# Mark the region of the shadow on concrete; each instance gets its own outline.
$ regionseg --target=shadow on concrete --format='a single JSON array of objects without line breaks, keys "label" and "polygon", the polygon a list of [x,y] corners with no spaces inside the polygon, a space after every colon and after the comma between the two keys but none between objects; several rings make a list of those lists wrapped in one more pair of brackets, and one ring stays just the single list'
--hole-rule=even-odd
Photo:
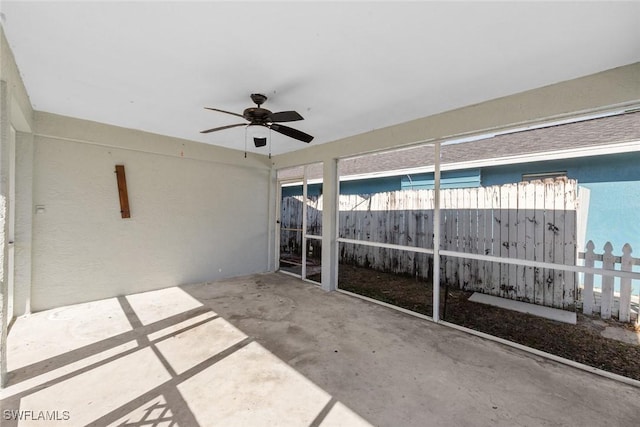
[{"label": "shadow on concrete", "polygon": [[[154,301],[140,303],[139,293],[136,297],[117,297],[118,306],[130,325],[129,330],[11,370],[9,374],[9,386],[0,392],[0,411],[3,427],[30,425],[152,426],[167,425],[174,426],[225,425],[236,416],[242,425],[252,425],[250,413],[264,411],[268,396],[257,399],[261,391],[251,390],[253,380],[258,380],[254,387],[264,387],[264,374],[272,389],[287,388],[294,392],[315,397],[314,409],[297,412],[284,405],[282,413],[273,405],[268,409],[285,424],[319,426],[336,406],[337,400],[327,395],[296,373],[288,372],[286,366],[263,349],[251,338],[235,328],[206,306],[200,306],[166,317],[157,314],[163,304],[171,305],[171,300],[158,304]],[[236,381],[246,387],[235,395],[224,392],[226,399],[242,401],[241,408],[222,402],[217,414],[206,409],[215,404],[217,390],[235,387]],[[144,324],[134,306],[150,312],[152,318],[163,318]],[[209,371],[223,360],[226,364],[222,371],[213,374]],[[20,357],[20,352],[30,351],[17,343],[13,357]],[[247,377],[235,376],[229,372],[246,371],[254,374]],[[93,319],[73,319],[69,322],[91,322]],[[258,368],[250,366],[252,360],[259,360]],[[268,417],[263,420],[265,425],[274,424]],[[367,425],[361,418],[358,425]],[[134,387],[133,394],[126,391]],[[27,317],[20,322],[30,322]]]}]

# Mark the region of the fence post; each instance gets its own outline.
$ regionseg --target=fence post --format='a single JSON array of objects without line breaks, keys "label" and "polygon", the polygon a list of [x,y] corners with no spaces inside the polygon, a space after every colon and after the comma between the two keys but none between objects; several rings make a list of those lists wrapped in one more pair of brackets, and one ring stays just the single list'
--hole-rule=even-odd
[{"label": "fence post", "polygon": [[[603,275],[602,282],[601,307],[601,319],[609,319],[611,316],[613,306],[614,276],[610,275]],[[611,243],[607,242],[604,247],[603,262],[603,269],[611,270],[615,270],[615,257],[612,253],[613,247]]]},{"label": "fence post", "polygon": [[[594,285],[594,277],[593,273],[585,273],[584,276],[583,307],[583,313],[590,316],[593,312],[594,300],[593,283]],[[595,252],[594,254],[595,245],[591,239],[586,245],[585,260],[585,267],[590,268],[594,267]]]},{"label": "fence post", "polygon": [[[577,227],[576,221],[577,197],[577,183],[569,181],[565,183],[564,229],[564,263],[568,265],[576,265],[577,255],[576,233]],[[564,270],[563,275],[564,279],[563,294],[563,308],[565,308],[576,303],[577,297],[577,273]]]},{"label": "fence post", "polygon": [[[619,315],[618,317],[621,322],[630,322],[631,288],[631,278],[621,278],[620,293],[620,302]],[[632,271],[633,261],[631,256],[632,250],[631,246],[626,242],[622,250],[623,254],[621,260],[621,271]]]}]

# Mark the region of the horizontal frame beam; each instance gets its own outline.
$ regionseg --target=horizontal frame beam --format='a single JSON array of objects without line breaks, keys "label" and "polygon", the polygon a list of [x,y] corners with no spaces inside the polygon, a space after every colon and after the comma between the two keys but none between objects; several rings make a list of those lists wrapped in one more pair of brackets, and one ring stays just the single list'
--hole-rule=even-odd
[{"label": "horizontal frame beam", "polygon": [[[507,258],[495,256],[460,252],[447,250],[439,250],[440,255],[466,259],[470,259],[516,265],[549,269],[554,269],[582,273],[587,273],[640,280],[640,273],[616,270],[592,268],[583,266],[576,266],[546,262]],[[337,241],[341,243],[348,243],[366,246],[400,250],[421,253],[434,254],[434,250],[425,248],[407,246],[375,242],[363,241],[354,239],[338,238]]]}]

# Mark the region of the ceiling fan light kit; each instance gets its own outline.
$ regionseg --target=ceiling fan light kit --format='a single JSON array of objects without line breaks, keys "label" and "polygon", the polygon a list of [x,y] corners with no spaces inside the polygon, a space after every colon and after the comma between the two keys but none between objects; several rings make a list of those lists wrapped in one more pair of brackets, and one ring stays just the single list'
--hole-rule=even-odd
[{"label": "ceiling fan light kit", "polygon": [[255,138],[254,136],[254,143],[257,148],[265,146],[267,143],[267,138]]},{"label": "ceiling fan light kit", "polygon": [[312,141],[314,137],[296,129],[278,123],[297,121],[305,119],[300,114],[295,111],[272,112],[260,106],[268,99],[265,95],[259,94],[251,94],[251,98],[257,107],[250,107],[244,110],[242,114],[235,113],[215,108],[205,107],[206,109],[244,118],[250,123],[240,123],[218,127],[201,131],[201,133],[208,133],[246,125],[245,132],[245,158],[246,156],[246,146],[248,138],[252,138],[255,146],[259,148],[266,146],[268,140],[270,148],[271,139],[269,134],[271,130],[275,131],[289,137],[308,143]]},{"label": "ceiling fan light kit", "polygon": [[249,140],[253,140],[253,142],[256,148],[260,148],[266,146],[269,142],[269,158],[271,158],[271,136],[270,129],[266,125],[250,124],[245,127],[245,148],[244,153],[245,159],[247,156],[247,145]]}]

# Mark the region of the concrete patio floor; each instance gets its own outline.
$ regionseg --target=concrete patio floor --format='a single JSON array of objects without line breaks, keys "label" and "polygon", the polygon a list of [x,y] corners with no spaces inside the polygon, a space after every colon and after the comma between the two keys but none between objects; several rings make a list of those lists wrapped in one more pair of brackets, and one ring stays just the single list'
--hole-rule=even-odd
[{"label": "concrete patio floor", "polygon": [[247,276],[208,284],[190,285],[49,310],[18,319],[10,332],[8,354],[10,386],[0,392],[3,427],[36,425],[205,426],[280,426],[488,426],[556,426],[637,426],[640,414],[640,389],[626,385],[340,293],[326,293],[311,284],[277,273]]}]

